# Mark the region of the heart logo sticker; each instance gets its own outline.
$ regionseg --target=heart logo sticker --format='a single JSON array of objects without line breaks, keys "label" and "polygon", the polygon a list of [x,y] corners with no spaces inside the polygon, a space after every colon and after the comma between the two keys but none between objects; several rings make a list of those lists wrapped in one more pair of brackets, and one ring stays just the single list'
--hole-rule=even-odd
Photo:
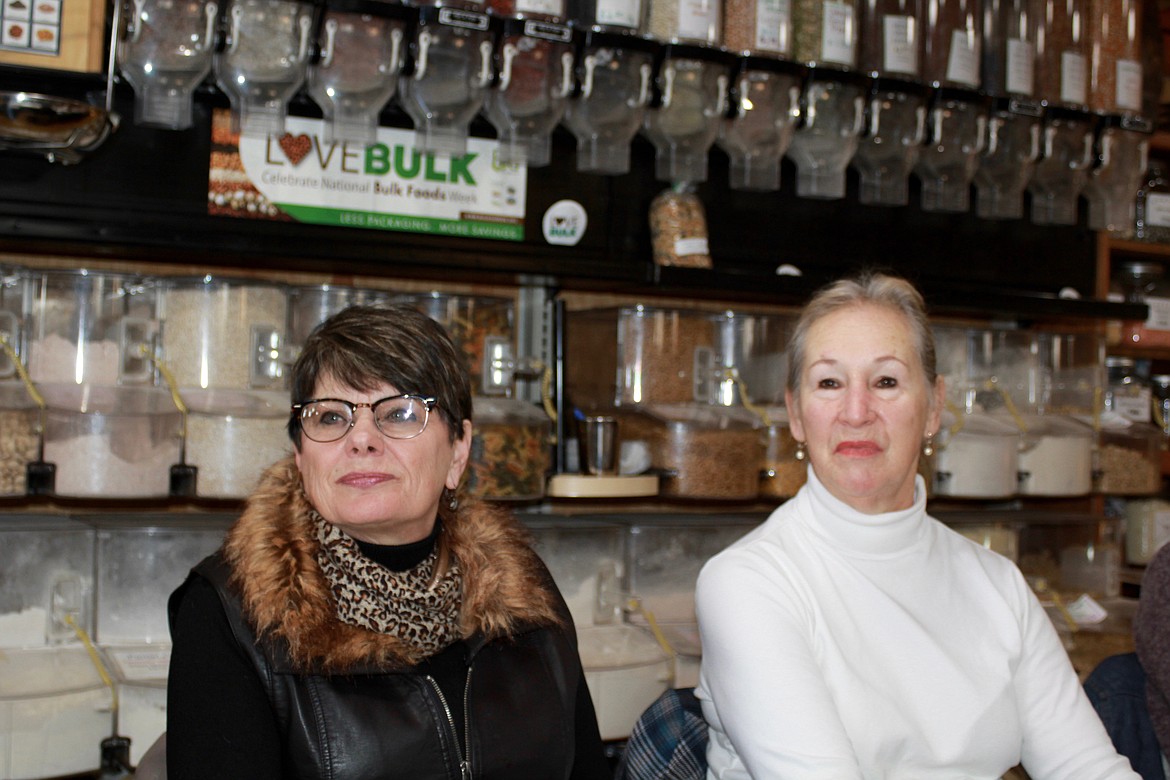
[{"label": "heart logo sticker", "polygon": [[295,166],[299,165],[308,154],[312,147],[312,142],[310,138],[307,134],[302,134],[295,136],[289,133],[286,133],[279,138],[279,145],[285,154],[286,158]]}]

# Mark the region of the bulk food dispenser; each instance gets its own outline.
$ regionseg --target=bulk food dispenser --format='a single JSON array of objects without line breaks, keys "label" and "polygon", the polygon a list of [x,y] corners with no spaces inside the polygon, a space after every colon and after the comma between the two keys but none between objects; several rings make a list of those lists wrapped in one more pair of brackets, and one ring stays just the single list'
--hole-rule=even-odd
[{"label": "bulk food dispenser", "polygon": [[857,62],[859,9],[857,1],[813,0],[800,6],[801,12],[794,26],[793,58],[808,68],[801,100],[801,118],[787,154],[797,168],[796,194],[801,197],[838,200],[845,195],[847,166],[857,150],[859,137],[864,127],[864,106],[869,77],[856,70]]},{"label": "bulk food dispenser", "polygon": [[496,52],[498,77],[494,88],[488,91],[484,106],[484,114],[497,131],[499,162],[541,167],[549,164],[551,151],[551,134],[563,116],[574,86],[572,29],[565,23],[564,0],[492,0],[491,7],[497,32]]},{"label": "bulk food dispenser", "polygon": [[410,46],[410,69],[400,78],[399,101],[413,122],[415,130],[414,148],[420,152],[457,156],[466,153],[469,125],[481,108],[494,76],[492,64],[493,43],[489,17],[483,10],[483,0],[439,1],[418,0],[415,4],[418,14]]},{"label": "bulk food dispenser", "polygon": [[984,0],[982,63],[982,90],[991,97],[986,140],[974,178],[977,215],[987,219],[1015,219],[1022,217],[1024,194],[1038,156],[1042,109],[1035,87],[1036,42],[1042,30],[1039,4],[1034,0]]},{"label": "bulk food dispenser", "polygon": [[734,189],[766,191],[779,189],[780,183],[781,159],[789,147],[799,114],[799,102],[803,69],[792,61],[792,22],[789,6],[782,4],[747,3],[743,14],[728,14],[724,27],[725,48],[741,56],[732,76],[731,99],[731,115],[721,123],[717,142],[730,159],[730,186]]},{"label": "bulk food dispenser", "polygon": [[[1089,204],[1088,223],[1091,229],[1130,235],[1134,224],[1135,196],[1146,173],[1149,136],[1153,128],[1152,115],[1157,106],[1143,106],[1143,26],[1148,18],[1141,13],[1143,4],[1137,0],[1092,0],[1089,28],[1090,66],[1088,98],[1089,108],[1100,116],[1097,135],[1097,164],[1090,172],[1084,191]],[[1161,92],[1160,77],[1155,76],[1154,94]]]},{"label": "bulk food dispenser", "polygon": [[247,135],[279,135],[284,132],[289,100],[303,84],[312,46],[314,4],[295,0],[229,0],[224,11],[226,34],[222,47],[214,54],[213,67],[217,84],[228,97],[232,107],[233,129]]},{"label": "bulk food dispenser", "polygon": [[919,48],[923,20],[920,0],[866,0],[861,5],[860,70],[873,78],[868,95],[866,126],[850,164],[859,174],[859,201],[866,204],[901,205],[908,203],[909,177],[917,160],[924,139],[927,90],[921,79]]},{"label": "bulk food dispenser", "polygon": [[5,779],[86,776],[96,776],[100,766],[101,742],[115,732],[113,691],[103,682],[102,673],[73,628],[93,636],[94,536],[90,527],[64,516],[8,514],[0,517],[0,571],[4,572],[5,587],[0,592],[0,776]]},{"label": "bulk food dispenser", "polygon": [[464,356],[472,381],[474,424],[470,460],[465,477],[465,488],[471,495],[493,499],[535,500],[544,496],[546,479],[551,463],[552,424],[547,399],[543,408],[514,397],[517,377],[527,374],[539,375],[543,367],[516,357],[515,299],[503,297],[432,292],[399,296],[394,301],[414,306],[444,326],[459,352]]},{"label": "bulk food dispenser", "polygon": [[135,766],[166,729],[166,686],[171,648],[165,596],[181,584],[188,571],[220,546],[226,531],[235,519],[235,514],[136,514],[132,517],[115,513],[96,515],[79,514],[74,517],[93,529],[95,537],[94,587],[94,639],[101,652],[117,692],[116,733],[130,739],[130,760]]},{"label": "bulk food dispenser", "polygon": [[146,498],[168,496],[169,468],[180,460],[181,415],[169,392],[155,386],[160,324],[159,290],[155,281],[131,275],[93,272],[81,269],[30,272],[30,296],[27,308],[28,375],[44,405],[42,475],[49,484],[35,486],[35,492],[54,492],[61,496]]},{"label": "bulk food dispenser", "polygon": [[712,0],[681,2],[677,0],[650,0],[647,31],[650,36],[663,44],[656,69],[652,102],[644,117],[643,132],[656,149],[656,177],[661,181],[694,183],[706,181],[708,170],[708,156],[729,106],[729,88],[736,57],[719,47],[722,39],[720,5]]},{"label": "bulk food dispenser", "polygon": [[928,109],[925,141],[914,170],[921,183],[921,207],[927,211],[966,212],[969,207],[969,188],[978,165],[978,157],[983,149],[988,112],[987,100],[979,93],[982,32],[981,3],[976,0],[926,0],[921,55],[922,78],[934,89]]},{"label": "bulk food dispenser", "polygon": [[779,316],[669,309],[637,305],[620,308],[570,311],[566,320],[566,396],[583,414],[608,413],[616,418],[623,449],[642,448],[648,453],[650,466],[662,475],[659,494],[683,498],[750,499],[759,494],[759,474],[764,465],[765,419],[760,407],[783,395],[778,368],[782,365],[786,324]]},{"label": "bulk food dispenser", "polygon": [[24,365],[26,327],[24,322],[25,310],[30,283],[30,278],[27,270],[21,267],[9,265],[0,265],[0,346],[6,347],[0,350],[0,381],[11,379],[17,376],[16,362],[21,361]]},{"label": "bulk food dispenser", "polygon": [[1043,34],[1037,37],[1036,83],[1038,96],[1046,107],[1041,133],[1040,155],[1035,165],[1028,187],[1032,202],[1031,221],[1037,224],[1075,224],[1079,197],[1085,186],[1092,161],[1093,123],[1088,107],[1089,62],[1087,0],[1045,0],[1043,7]]},{"label": "bulk food dispenser", "polygon": [[192,127],[193,91],[211,71],[219,4],[205,0],[132,0],[132,11],[125,33],[117,40],[117,62],[120,72],[135,92],[135,124],[178,130]]},{"label": "bulk food dispenser", "polygon": [[[287,377],[290,358],[287,350],[288,292],[284,285],[207,276],[191,278],[173,278],[165,281],[162,299],[165,322],[162,339],[162,359],[172,391],[177,392],[184,402],[184,462],[189,468],[186,490],[203,497],[240,498],[249,494],[262,470],[289,451],[290,445],[283,428],[288,414]],[[238,447],[225,446],[225,442],[248,442]]]},{"label": "bulk food dispenser", "polygon": [[944,379],[947,394],[943,420],[934,442],[932,486],[934,496],[988,499],[1010,497],[1018,492],[1020,438],[1023,425],[1022,412],[1033,408],[1037,393],[1038,371],[1032,334],[1021,330],[967,328],[959,326],[935,325],[934,330],[939,375]]},{"label": "bulk food dispenser", "polygon": [[325,139],[367,144],[375,141],[379,113],[394,96],[406,49],[405,37],[409,22],[408,8],[398,3],[381,0],[328,0],[322,13],[317,40],[318,55],[308,68],[306,76],[307,92],[321,108],[325,119]]},{"label": "bulk food dispenser", "polygon": [[658,44],[640,34],[644,24],[644,5],[638,0],[599,0],[579,3],[570,13],[576,53],[575,69],[579,90],[567,105],[563,123],[574,135],[577,145],[577,171],[604,174],[623,174],[629,171],[631,142],[641,127],[650,98],[653,70]]}]

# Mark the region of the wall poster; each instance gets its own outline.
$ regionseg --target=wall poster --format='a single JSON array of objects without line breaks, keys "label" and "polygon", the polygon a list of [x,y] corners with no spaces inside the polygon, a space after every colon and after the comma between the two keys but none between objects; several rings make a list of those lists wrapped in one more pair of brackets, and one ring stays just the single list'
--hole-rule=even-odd
[{"label": "wall poster", "polygon": [[283,136],[250,137],[233,131],[230,111],[216,108],[213,116],[207,209],[211,215],[291,221],[327,225],[512,241],[524,240],[527,171],[524,165],[498,163],[495,140],[469,138],[467,153],[459,156],[429,155],[413,150],[414,131],[379,127],[375,144],[365,145],[325,140],[323,120],[288,117]]}]

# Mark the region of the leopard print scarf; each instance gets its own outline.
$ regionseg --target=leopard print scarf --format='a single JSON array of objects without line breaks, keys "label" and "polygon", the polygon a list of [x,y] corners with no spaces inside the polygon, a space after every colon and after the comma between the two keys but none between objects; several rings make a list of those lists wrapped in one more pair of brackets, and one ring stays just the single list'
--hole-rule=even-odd
[{"label": "leopard print scarf", "polygon": [[352,538],[314,511],[312,515],[320,545],[316,555],[317,561],[332,590],[338,619],[345,623],[378,633],[392,635],[428,656],[441,650],[460,638],[459,618],[461,599],[461,576],[457,561],[452,559],[446,573],[431,587],[438,556],[437,549],[411,570],[399,572],[388,569],[365,557]]}]

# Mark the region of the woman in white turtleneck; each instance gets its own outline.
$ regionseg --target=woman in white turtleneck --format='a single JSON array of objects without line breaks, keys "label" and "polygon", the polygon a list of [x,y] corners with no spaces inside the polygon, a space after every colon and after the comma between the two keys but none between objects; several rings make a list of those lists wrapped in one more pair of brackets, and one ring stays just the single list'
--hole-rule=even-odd
[{"label": "woman in white turtleneck", "polygon": [[921,295],[907,282],[880,274],[866,274],[830,285],[811,300],[797,323],[790,346],[787,400],[791,429],[809,462],[808,483],[756,530],[708,562],[698,579],[697,605],[703,652],[698,695],[710,728],[708,778],[766,780],[884,778],[992,780],[1021,763],[1033,780],[1139,779],[1118,753],[1083,691],[1055,630],[1017,568],[1008,560],[966,539],[926,514],[925,485],[917,474],[918,456],[937,430],[945,391],[935,369],[934,347]]}]

